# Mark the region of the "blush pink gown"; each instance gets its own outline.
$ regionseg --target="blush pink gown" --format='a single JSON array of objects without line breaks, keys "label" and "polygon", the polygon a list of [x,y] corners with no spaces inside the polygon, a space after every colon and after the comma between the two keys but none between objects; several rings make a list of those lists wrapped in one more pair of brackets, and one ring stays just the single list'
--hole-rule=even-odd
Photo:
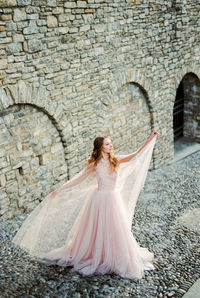
[{"label": "blush pink gown", "polygon": [[[73,270],[85,276],[96,274],[116,273],[124,278],[133,279],[141,279],[144,275],[144,271],[154,269],[153,263],[153,253],[149,252],[147,248],[141,248],[131,233],[132,218],[137,197],[146,177],[146,172],[140,173],[141,167],[140,163],[143,162],[142,155],[146,158],[148,152],[144,151],[139,158],[132,161],[129,166],[131,170],[136,164],[135,174],[128,170],[123,173],[123,163],[117,172],[111,172],[108,160],[101,159],[95,170],[97,185],[87,188],[87,197],[83,203],[83,197],[85,197],[85,192],[83,191],[81,200],[76,199],[76,194],[80,195],[82,188],[76,188],[71,192],[72,187],[77,186],[91,174],[90,171],[85,170],[75,178],[66,183],[68,190],[63,191],[64,194],[53,200],[49,197],[44,200],[32,213],[27,219],[15,237],[13,241],[34,255],[47,261],[62,266],[73,266]],[[146,168],[148,168],[155,140],[150,148],[145,150],[149,151],[149,155]],[[123,187],[126,192],[122,192],[122,184],[118,180],[120,178],[124,180]],[[122,199],[121,193],[132,199],[126,200]],[[122,166],[122,172],[119,171]]]},{"label": "blush pink gown", "polygon": [[93,191],[87,203],[84,207],[73,228],[71,241],[65,246],[48,253],[46,256],[47,259],[54,261],[61,266],[65,266],[70,265],[74,267],[74,270],[84,275],[112,273],[113,272],[125,278],[136,279],[142,278],[145,269],[154,269],[152,264],[153,256],[146,248],[141,248],[136,241],[131,231],[128,227],[127,215],[125,209],[124,203],[121,198],[120,193],[116,190],[117,172],[110,173],[109,161],[102,159],[97,166],[96,172],[96,176],[98,184],[98,188]]}]

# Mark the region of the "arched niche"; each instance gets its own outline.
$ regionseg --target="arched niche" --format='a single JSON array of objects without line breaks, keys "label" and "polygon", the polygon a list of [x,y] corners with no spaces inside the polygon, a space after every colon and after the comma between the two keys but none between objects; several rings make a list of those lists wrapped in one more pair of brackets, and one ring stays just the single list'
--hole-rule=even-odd
[{"label": "arched niche", "polygon": [[110,132],[113,137],[114,135],[114,143],[117,149],[121,152],[128,153],[135,150],[145,142],[147,138],[151,133],[153,120],[151,114],[151,108],[149,107],[148,94],[146,90],[142,86],[135,82],[130,82],[123,85],[118,91],[118,95],[112,104],[112,108],[110,114]]},{"label": "arched niche", "polygon": [[50,117],[40,109],[30,104],[14,104],[0,111],[0,176],[1,216],[4,218],[10,218],[25,212],[29,212],[48,194],[59,184],[67,180],[67,167],[64,154],[64,149],[60,135]]}]

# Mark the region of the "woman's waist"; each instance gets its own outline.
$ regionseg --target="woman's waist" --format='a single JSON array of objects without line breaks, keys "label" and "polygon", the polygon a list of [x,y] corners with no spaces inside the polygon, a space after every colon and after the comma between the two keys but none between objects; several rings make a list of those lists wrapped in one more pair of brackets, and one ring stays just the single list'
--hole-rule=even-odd
[{"label": "woman's waist", "polygon": [[103,184],[98,184],[98,185],[97,189],[102,191],[106,190],[104,191],[112,191],[116,190],[116,185],[115,184],[111,185]]}]

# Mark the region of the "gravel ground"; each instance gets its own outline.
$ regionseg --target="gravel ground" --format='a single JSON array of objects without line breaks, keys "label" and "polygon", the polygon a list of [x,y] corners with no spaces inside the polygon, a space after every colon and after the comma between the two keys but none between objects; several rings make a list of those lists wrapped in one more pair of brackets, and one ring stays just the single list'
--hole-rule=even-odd
[{"label": "gravel ground", "polygon": [[185,210],[190,210],[200,207],[200,151],[180,161],[160,169],[152,171],[148,174],[147,181],[139,199],[133,224],[133,233],[140,245],[146,247],[155,254],[155,263],[156,270],[145,273],[145,277],[141,280],[136,282],[124,279],[114,274],[101,276],[83,277],[76,273],[71,272],[69,268],[61,268],[57,266],[47,266],[32,259],[23,251],[12,244],[11,240],[26,216],[22,216],[9,221],[3,221],[0,223],[1,231],[1,240],[2,244],[0,250],[1,254],[0,269],[1,286],[0,284],[1,297],[96,297],[182,297],[184,294],[200,276],[200,253],[199,234],[178,222],[177,219],[182,215]]}]

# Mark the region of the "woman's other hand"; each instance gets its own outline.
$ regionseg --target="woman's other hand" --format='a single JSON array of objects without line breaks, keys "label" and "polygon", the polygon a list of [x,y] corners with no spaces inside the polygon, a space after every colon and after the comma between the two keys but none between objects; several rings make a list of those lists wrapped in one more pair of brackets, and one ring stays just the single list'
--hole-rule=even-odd
[{"label": "woman's other hand", "polygon": [[54,197],[56,197],[58,192],[57,191],[57,190],[53,191],[51,194],[51,198],[54,199],[56,198]]}]

